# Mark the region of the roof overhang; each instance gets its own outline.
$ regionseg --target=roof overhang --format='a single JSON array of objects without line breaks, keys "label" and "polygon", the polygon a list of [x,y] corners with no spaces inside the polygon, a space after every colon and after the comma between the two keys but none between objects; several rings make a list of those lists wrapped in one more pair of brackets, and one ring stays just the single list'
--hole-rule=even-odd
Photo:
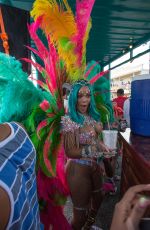
[{"label": "roof overhang", "polygon": [[[105,66],[121,56],[125,53],[134,48],[144,43],[150,39],[150,0],[138,0],[134,1],[128,0],[96,0],[92,13],[92,29],[90,33],[90,37],[87,46],[87,61],[91,60],[95,60],[100,61],[101,66]],[[1,1],[0,2],[6,4],[16,7],[27,10],[31,10],[33,2],[33,0],[28,0],[24,1],[20,0],[16,1]],[[75,0],[68,0],[68,1],[74,11],[75,5]]]}]

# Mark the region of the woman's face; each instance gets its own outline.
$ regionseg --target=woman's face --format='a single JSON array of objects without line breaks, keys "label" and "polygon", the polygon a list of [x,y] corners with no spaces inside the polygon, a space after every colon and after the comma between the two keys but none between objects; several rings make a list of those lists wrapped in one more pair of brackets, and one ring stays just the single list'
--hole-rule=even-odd
[{"label": "woman's face", "polygon": [[91,97],[89,88],[86,86],[82,86],[84,87],[81,87],[78,93],[77,105],[77,109],[80,113],[85,114],[86,114],[90,103],[90,97]]}]

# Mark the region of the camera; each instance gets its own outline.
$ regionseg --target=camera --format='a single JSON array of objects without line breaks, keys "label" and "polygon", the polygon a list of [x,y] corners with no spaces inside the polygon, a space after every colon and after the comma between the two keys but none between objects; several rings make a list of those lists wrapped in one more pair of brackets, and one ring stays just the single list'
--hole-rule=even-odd
[{"label": "camera", "polygon": [[150,230],[150,218],[142,218],[140,222],[139,229],[142,230]]}]

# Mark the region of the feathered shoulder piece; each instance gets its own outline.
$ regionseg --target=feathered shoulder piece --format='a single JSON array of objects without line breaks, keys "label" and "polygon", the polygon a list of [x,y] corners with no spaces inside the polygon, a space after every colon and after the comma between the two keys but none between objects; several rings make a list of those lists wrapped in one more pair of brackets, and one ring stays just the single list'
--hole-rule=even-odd
[{"label": "feathered shoulder piece", "polygon": [[64,133],[69,132],[73,132],[81,127],[80,126],[80,125],[75,122],[71,120],[69,116],[65,115],[66,116],[63,116],[61,120],[61,126],[62,124],[61,129],[61,131]]},{"label": "feathered shoulder piece", "polygon": [[3,53],[0,53],[0,122],[5,122],[14,120],[15,121],[21,122],[26,119],[29,114],[30,114],[34,107],[40,104],[44,98],[44,95],[42,91],[34,86],[32,82],[28,79],[28,75],[22,70],[22,66],[20,62],[13,57]]}]

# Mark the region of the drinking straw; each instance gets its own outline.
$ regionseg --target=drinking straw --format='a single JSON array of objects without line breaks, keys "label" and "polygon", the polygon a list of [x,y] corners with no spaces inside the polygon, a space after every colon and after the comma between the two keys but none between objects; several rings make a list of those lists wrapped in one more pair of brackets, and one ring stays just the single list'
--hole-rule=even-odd
[{"label": "drinking straw", "polygon": [[110,129],[110,125],[108,115],[107,113],[106,118],[108,126],[109,131]]}]

